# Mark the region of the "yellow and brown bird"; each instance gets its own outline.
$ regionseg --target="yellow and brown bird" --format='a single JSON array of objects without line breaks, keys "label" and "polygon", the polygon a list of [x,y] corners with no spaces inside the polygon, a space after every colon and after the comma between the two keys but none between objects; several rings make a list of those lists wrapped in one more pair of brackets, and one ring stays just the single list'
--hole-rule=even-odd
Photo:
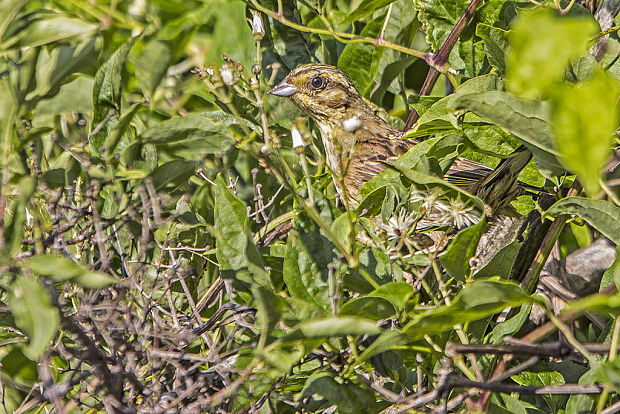
[{"label": "yellow and brown bird", "polygon": [[[285,79],[270,90],[269,94],[289,98],[315,121],[321,133],[327,163],[333,175],[336,189],[348,208],[354,208],[358,205],[357,196],[360,187],[367,181],[387,168],[387,165],[406,153],[418,141],[402,138],[404,133],[395,129],[377,115],[365,102],[347,75],[334,66],[314,63],[300,66],[290,72]],[[495,170],[466,159],[458,158],[446,173],[444,178],[481,198],[491,214],[508,205],[521,191],[516,178],[531,158],[531,153],[521,147],[512,157],[503,160]]]}]

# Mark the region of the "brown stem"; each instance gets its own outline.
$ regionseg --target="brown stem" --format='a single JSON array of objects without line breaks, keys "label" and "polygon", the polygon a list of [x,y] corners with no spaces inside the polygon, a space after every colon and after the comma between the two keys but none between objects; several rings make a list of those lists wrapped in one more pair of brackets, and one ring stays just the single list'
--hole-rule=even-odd
[{"label": "brown stem", "polygon": [[[474,15],[475,11],[483,0],[472,0],[470,4],[467,8],[454,27],[437,53],[429,56],[426,59],[430,66],[428,73],[419,95],[424,96],[429,94],[433,88],[439,76],[439,72],[438,68],[444,67],[452,50],[461,34]],[[403,130],[406,131],[410,129],[420,116],[414,108],[410,112]]]}]

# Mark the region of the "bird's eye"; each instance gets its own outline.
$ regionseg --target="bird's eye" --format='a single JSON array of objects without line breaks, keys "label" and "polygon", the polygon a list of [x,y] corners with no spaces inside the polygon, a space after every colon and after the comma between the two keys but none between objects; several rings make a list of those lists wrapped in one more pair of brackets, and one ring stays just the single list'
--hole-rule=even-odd
[{"label": "bird's eye", "polygon": [[326,79],[321,76],[316,76],[312,78],[310,82],[312,87],[315,89],[320,89],[326,86]]}]

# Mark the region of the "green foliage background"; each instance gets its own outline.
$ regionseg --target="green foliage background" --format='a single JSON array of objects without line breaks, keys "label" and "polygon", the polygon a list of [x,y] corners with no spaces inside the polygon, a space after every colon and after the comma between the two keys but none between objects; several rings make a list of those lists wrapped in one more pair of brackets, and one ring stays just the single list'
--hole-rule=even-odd
[{"label": "green foliage background", "polygon": [[[473,269],[471,260],[488,220],[459,232],[442,256],[417,248],[412,232],[389,238],[400,212],[421,207],[409,201],[412,182],[420,191],[463,200],[484,216],[482,201],[441,181],[441,176],[458,155],[492,166],[523,143],[535,156],[519,179],[555,193],[555,203],[542,216],[570,222],[558,238],[563,257],[603,236],[620,243],[619,172],[608,162],[618,144],[619,42],[615,26],[609,35],[607,53],[599,63],[587,51],[601,36],[599,24],[579,2],[522,2],[491,0],[482,3],[454,47],[430,96],[418,96],[428,69],[423,52],[437,52],[470,2],[462,0],[412,1],[219,0],[47,1],[3,0],[0,4],[0,249],[2,317],[0,351],[3,410],[135,410],[194,409],[200,411],[320,412],[331,407],[340,412],[378,412],[386,408],[429,410],[444,397],[451,410],[481,409],[491,412],[577,412],[599,410],[618,401],[618,359],[584,352],[581,343],[602,343],[614,350],[618,345],[617,294],[592,295],[570,305],[569,310],[597,312],[604,325],[582,317],[570,329],[553,317],[553,324],[578,352],[574,360],[542,360],[507,379],[511,385],[547,386],[604,384],[601,396],[501,394],[486,397],[473,393],[468,405],[458,400],[467,390],[456,388],[418,405],[415,394],[433,390],[441,380],[442,363],[451,362],[454,374],[473,381],[489,380],[498,359],[445,354],[447,342],[497,345],[523,328],[533,303],[549,310],[545,299],[508,278],[523,240],[515,237],[481,269]],[[366,197],[358,211],[348,213],[336,203],[331,175],[326,168],[318,131],[290,102],[266,95],[266,91],[297,65],[317,61],[339,66],[382,117],[401,129],[412,106],[421,117],[409,136],[428,138],[361,190]],[[512,203],[520,215],[544,210],[530,194]],[[602,288],[620,282],[618,261],[603,274]],[[292,149],[291,128],[298,128],[309,145],[298,151]],[[518,310],[504,321],[496,315],[508,307]],[[446,96],[448,82],[456,92]],[[375,231],[379,219],[385,231]]]}]

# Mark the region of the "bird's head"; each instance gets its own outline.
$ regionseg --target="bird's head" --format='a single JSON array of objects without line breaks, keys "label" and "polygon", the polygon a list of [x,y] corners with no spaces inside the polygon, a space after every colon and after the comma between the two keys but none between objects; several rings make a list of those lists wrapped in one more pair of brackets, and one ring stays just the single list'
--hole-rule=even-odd
[{"label": "bird's head", "polygon": [[284,80],[272,88],[269,93],[276,96],[285,97],[290,97],[294,102],[298,106],[319,123],[349,118],[353,115],[362,115],[369,110],[359,93],[347,75],[337,68],[330,65],[313,63],[300,66],[291,71]]}]

